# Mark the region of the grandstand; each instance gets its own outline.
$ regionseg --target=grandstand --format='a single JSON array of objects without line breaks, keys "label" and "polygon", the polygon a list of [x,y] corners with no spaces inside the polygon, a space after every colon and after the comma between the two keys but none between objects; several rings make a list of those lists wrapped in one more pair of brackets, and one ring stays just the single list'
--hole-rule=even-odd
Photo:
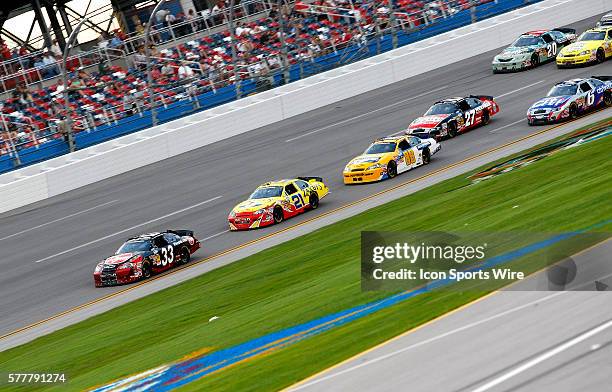
[{"label": "grandstand", "polygon": [[[149,16],[141,10],[125,26],[126,31],[116,31],[112,36],[106,35],[87,50],[78,50],[67,59],[67,95],[60,76],[64,71],[57,55],[45,63],[41,58],[29,55],[3,62],[0,68],[4,73],[0,81],[3,130],[0,142],[0,172],[49,158],[67,152],[66,134],[73,132],[78,149],[151,126],[151,109],[149,92],[153,90],[155,106],[160,121],[166,121],[255,93],[406,44],[505,10],[533,2],[538,0],[506,0],[505,9],[495,0],[443,0],[430,1],[408,0],[361,0],[274,2],[263,0],[243,0],[230,9],[228,3],[219,2],[196,13],[192,10],[183,10],[153,26],[151,33],[151,61],[154,84],[149,91],[147,80],[143,28]],[[235,41],[228,26],[230,11],[233,15]]]}]

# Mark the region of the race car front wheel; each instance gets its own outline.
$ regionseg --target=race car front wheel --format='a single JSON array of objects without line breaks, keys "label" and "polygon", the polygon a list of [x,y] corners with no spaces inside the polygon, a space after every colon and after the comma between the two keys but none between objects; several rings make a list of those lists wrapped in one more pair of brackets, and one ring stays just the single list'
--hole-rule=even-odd
[{"label": "race car front wheel", "polygon": [[142,266],[142,277],[143,279],[147,279],[151,277],[152,273],[151,267],[149,263],[148,262],[144,262]]},{"label": "race car front wheel", "polygon": [[314,192],[310,195],[309,200],[310,208],[314,210],[315,209],[318,207],[319,203],[319,198],[317,193],[315,192]]},{"label": "race car front wheel", "polygon": [[430,163],[431,159],[431,157],[429,149],[427,149],[427,148],[423,150],[422,157],[423,161],[423,165],[426,165]]},{"label": "race car front wheel", "polygon": [[453,122],[452,122],[448,124],[448,130],[447,130],[449,139],[450,138],[454,138],[456,136],[457,132],[457,127],[455,123]]},{"label": "race car front wheel", "polygon": [[275,223],[280,223],[284,220],[284,216],[283,211],[281,207],[278,206],[274,208],[273,214],[273,218]]},{"label": "race car front wheel", "polygon": [[533,54],[531,60],[531,66],[532,68],[536,68],[539,64],[540,62],[539,55],[535,54]]},{"label": "race car front wheel", "polygon": [[598,50],[596,54],[596,59],[597,63],[603,63],[605,60],[605,53],[602,49],[598,49]]},{"label": "race car front wheel", "polygon": [[394,161],[390,161],[387,168],[387,173],[389,178],[394,178],[397,174],[397,167]]}]

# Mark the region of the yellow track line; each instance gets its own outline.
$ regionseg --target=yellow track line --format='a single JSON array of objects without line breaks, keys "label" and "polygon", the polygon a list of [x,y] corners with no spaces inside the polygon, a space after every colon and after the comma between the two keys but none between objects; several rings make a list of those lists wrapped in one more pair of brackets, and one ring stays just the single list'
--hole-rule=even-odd
[{"label": "yellow track line", "polygon": [[362,203],[421,180],[428,178],[499,150],[554,130],[571,122],[561,123],[556,125],[493,148],[486,151],[469,157],[440,169],[435,170],[427,174],[394,186],[336,208],[275,232],[244,243],[210,256],[191,263],[184,267],[172,270],[168,272],[150,279],[135,284],[129,287],[116,292],[77,306],[26,326],[0,336],[0,340],[33,328],[37,326],[59,318],[95,304],[115,297],[140,287],[161,278],[166,277],[183,270],[194,267],[201,263],[210,261],[225,255],[235,252],[248,246],[278,235],[348,208]]}]

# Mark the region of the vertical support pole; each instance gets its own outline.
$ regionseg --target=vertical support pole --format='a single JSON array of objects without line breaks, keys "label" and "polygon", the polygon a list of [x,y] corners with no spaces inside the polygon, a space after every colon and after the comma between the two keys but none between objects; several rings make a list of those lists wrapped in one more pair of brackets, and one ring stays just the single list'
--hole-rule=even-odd
[{"label": "vertical support pole", "polygon": [[151,115],[152,117],[152,125],[155,126],[158,124],[155,105],[154,81],[153,81],[151,64],[150,41],[150,32],[155,16],[161,5],[165,3],[166,0],[160,0],[156,5],[151,13],[148,21],[145,27],[144,36],[145,53],[146,61],[147,85],[148,95],[149,93]]}]

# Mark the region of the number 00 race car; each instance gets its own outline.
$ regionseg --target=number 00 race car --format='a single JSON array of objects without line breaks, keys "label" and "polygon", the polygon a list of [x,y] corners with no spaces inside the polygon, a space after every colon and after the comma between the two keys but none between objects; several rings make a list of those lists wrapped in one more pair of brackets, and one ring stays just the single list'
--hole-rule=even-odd
[{"label": "number 00 race car", "polygon": [[556,58],[558,52],[564,47],[570,44],[576,40],[575,30],[562,28],[560,29],[531,31],[520,36],[515,42],[494,58],[492,65],[493,72],[496,73],[516,71],[537,67],[539,64]]},{"label": "number 00 race car", "polygon": [[608,58],[612,57],[612,25],[598,28],[585,31],[578,39],[575,43],[569,45],[560,51],[555,62],[559,68],[564,68],[589,64],[603,63]]},{"label": "number 00 race car", "polygon": [[328,194],[329,190],[320,177],[299,177],[295,179],[288,179],[268,182],[260,186],[250,195],[249,199],[238,204],[230,213],[228,217],[229,226],[231,231],[253,229],[279,223],[286,219],[304,212],[310,209],[317,209],[320,200]]},{"label": "number 00 race car", "polygon": [[200,248],[200,243],[194,236],[194,232],[187,230],[168,230],[162,233],[150,233],[131,238],[120,247],[113,256],[107,258],[96,266],[94,273],[94,282],[96,287],[108,286],[129,283],[148,278],[152,275],[189,262],[192,254]]},{"label": "number 00 race car", "polygon": [[433,138],[439,140],[444,137],[452,138],[458,134],[481,125],[485,125],[489,123],[491,117],[498,113],[500,109],[499,106],[491,96],[470,96],[463,98],[452,98],[439,101],[429,108],[425,115],[416,119],[410,124],[406,133],[417,136],[424,139]]},{"label": "number 00 race car", "polygon": [[600,76],[589,78],[574,79],[564,82],[558,83],[551,89],[546,98],[541,99],[531,106],[527,113],[528,125],[545,124],[568,119],[574,119],[580,114],[589,110],[602,106],[612,106],[612,77],[608,76]]},{"label": "number 00 race car", "polygon": [[441,144],[432,138],[424,139],[414,136],[392,136],[377,140],[367,148],[363,154],[351,160],[344,169],[343,176],[345,184],[354,184],[378,181],[394,177],[398,174],[422,165],[428,164],[432,155],[438,152],[441,148]]}]

